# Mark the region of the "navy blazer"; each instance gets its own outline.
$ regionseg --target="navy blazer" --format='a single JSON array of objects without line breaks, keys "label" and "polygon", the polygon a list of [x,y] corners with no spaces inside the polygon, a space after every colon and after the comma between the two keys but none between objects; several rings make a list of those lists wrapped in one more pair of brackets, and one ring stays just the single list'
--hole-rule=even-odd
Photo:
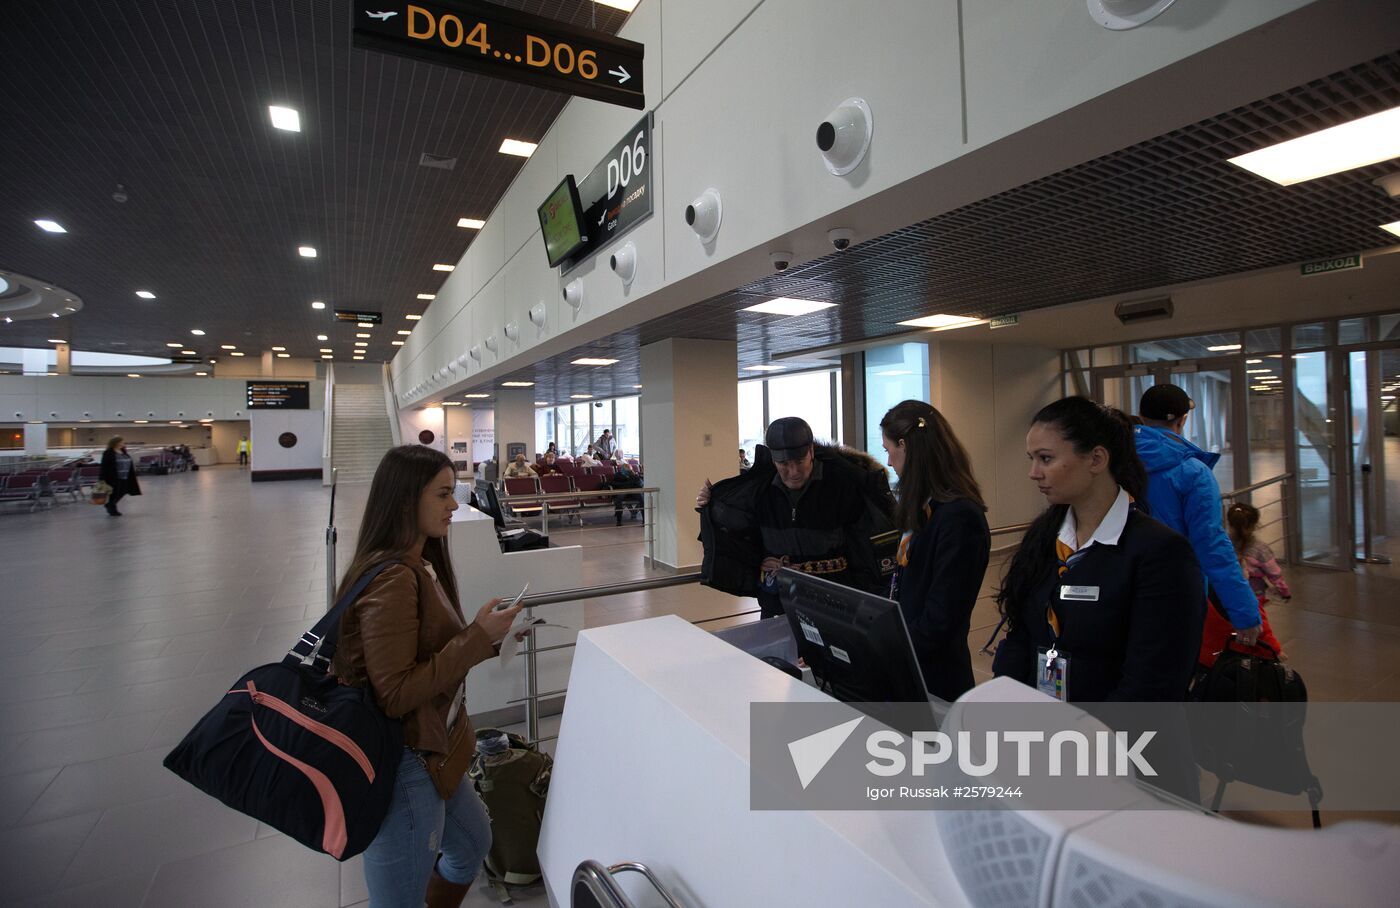
[{"label": "navy blazer", "polygon": [[898,597],[928,692],[950,702],[974,686],[968,642],[970,619],[989,562],[990,536],[984,509],[968,499],[961,498],[948,502],[934,502],[928,523],[911,538],[905,566],[900,571]]},{"label": "navy blazer", "polygon": [[[994,674],[1008,676],[1034,686],[1037,648],[1049,648],[1055,636],[1047,618],[1047,606],[1053,605],[1062,627],[1057,649],[1069,660],[1068,679],[1069,701],[1183,701],[1197,660],[1207,604],[1199,565],[1188,539],[1133,507],[1117,545],[1095,544],[1060,577],[1054,563],[1028,600],[1011,604],[1014,625],[998,651],[993,666]],[[1060,595],[1064,586],[1097,587],[1097,601],[1067,600]]]}]

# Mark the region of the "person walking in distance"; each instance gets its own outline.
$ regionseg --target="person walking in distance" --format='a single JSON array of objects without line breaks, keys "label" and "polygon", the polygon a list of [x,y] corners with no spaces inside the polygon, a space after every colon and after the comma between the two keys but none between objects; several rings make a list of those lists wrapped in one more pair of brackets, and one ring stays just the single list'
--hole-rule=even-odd
[{"label": "person walking in distance", "polygon": [[134,462],[127,452],[121,436],[113,436],[109,441],[103,453],[100,466],[99,479],[111,487],[105,508],[109,516],[119,517],[123,515],[117,509],[117,503],[127,495],[138,496],[142,494],[138,482]]},{"label": "person walking in distance", "polygon": [[616,445],[610,429],[604,429],[596,441],[593,446],[598,455],[599,459],[611,459],[616,451]]},{"label": "person walking in distance", "polygon": [[251,445],[247,436],[243,435],[237,445],[238,463],[241,468],[249,465]]}]

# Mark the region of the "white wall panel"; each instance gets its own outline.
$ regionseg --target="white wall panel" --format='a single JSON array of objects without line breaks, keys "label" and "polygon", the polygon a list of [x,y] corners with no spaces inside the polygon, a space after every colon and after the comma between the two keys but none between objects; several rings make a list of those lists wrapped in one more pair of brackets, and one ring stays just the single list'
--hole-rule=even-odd
[{"label": "white wall panel", "polygon": [[[660,6],[663,29],[661,44],[661,80],[663,97],[668,97],[682,80],[686,78],[715,46],[759,4],[757,0],[707,0],[701,4],[684,0],[647,0],[639,8],[638,12],[653,6]],[[647,55],[650,63],[652,47],[648,45]]]}]

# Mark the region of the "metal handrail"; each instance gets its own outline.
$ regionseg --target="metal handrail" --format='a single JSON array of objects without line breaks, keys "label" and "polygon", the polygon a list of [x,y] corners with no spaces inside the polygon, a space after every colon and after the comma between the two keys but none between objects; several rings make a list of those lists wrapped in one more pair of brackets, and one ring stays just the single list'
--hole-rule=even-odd
[{"label": "metal handrail", "polygon": [[1294,477],[1294,473],[1283,473],[1265,480],[1240,488],[1221,493],[1222,500],[1233,498],[1249,492],[1251,492],[1272,484],[1281,483]]},{"label": "metal handrail", "polygon": [[610,585],[580,588],[528,595],[522,601],[522,605],[527,608],[628,593],[645,591],[699,582],[701,576],[699,571],[665,577],[653,578]]},{"label": "metal handrail", "polygon": [[504,495],[500,497],[503,504],[527,504],[543,502],[554,500],[573,500],[586,497],[614,497],[622,495],[627,495],[651,493],[660,493],[662,489],[655,487],[644,487],[640,488],[605,489],[559,493],[539,493],[531,495]]}]

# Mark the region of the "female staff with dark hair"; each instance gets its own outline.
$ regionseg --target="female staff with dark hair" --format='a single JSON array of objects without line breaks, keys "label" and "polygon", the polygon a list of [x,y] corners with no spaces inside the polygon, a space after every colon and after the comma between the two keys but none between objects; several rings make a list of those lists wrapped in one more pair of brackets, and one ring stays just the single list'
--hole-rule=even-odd
[{"label": "female staff with dark hair", "polygon": [[101,457],[99,479],[111,487],[105,506],[108,516],[123,516],[116,506],[122,497],[141,495],[134,462],[127,452],[122,436],[113,436],[109,441]]},{"label": "female staff with dark hair", "polygon": [[456,471],[444,453],[418,444],[392,448],[381,461],[372,482],[353,560],[341,581],[340,596],[368,569],[389,559],[400,562],[383,570],[343,617],[332,671],[344,684],[369,685],[385,715],[402,720],[406,745],[389,811],[378,834],[364,854],[364,875],[374,906],[422,906],[443,908],[460,904],[492,842],[487,811],[470,783],[461,784],[475,749],[475,736],[465,709],[465,678],[470,668],[490,657],[520,608],[492,611],[502,600],[487,601],[469,624],[465,621],[445,540],[457,505],[453,492]]},{"label": "female staff with dark hair", "polygon": [[898,551],[898,567],[890,592],[900,603],[929,693],[952,702],[975,685],[967,643],[971,616],[989,559],[990,539],[985,506],[966,452],[942,414],[928,403],[907,399],[889,410],[880,423],[889,464],[899,477],[899,491],[894,520],[903,532]]},{"label": "female staff with dark hair", "polygon": [[994,674],[1010,676],[1068,701],[1182,701],[1193,671],[1204,618],[1205,600],[1198,563],[1188,540],[1139,510],[1135,502],[1146,502],[1147,473],[1136,453],[1132,422],[1123,414],[1078,396],[1052,403],[1036,414],[1027,436],[1030,476],[1051,505],[1028,528],[997,598],[1010,629],[994,660]]}]

